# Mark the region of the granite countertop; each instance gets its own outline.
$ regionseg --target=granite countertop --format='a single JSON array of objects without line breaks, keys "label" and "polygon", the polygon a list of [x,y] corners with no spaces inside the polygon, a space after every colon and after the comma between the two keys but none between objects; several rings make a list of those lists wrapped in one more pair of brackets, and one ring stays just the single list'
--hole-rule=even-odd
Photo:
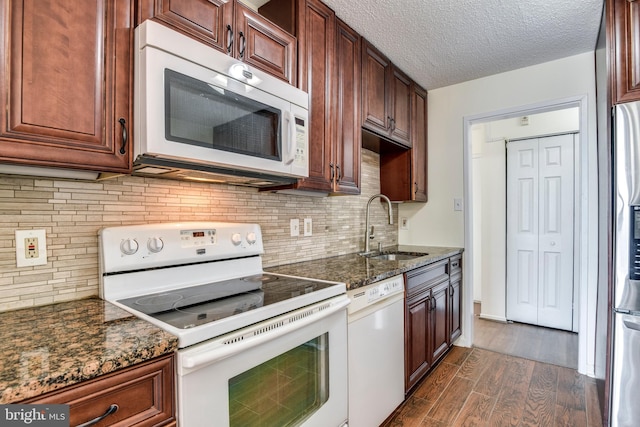
[{"label": "granite countertop", "polygon": [[0,404],[16,402],[87,380],[175,351],[178,344],[178,338],[104,300],[92,298],[0,313]]},{"label": "granite countertop", "polygon": [[382,253],[398,251],[402,252],[421,253],[428,254],[408,260],[378,260],[365,257],[356,253],[297,263],[265,268],[265,271],[282,274],[339,282],[345,282],[348,290],[364,286],[411,270],[462,253],[463,248],[405,245],[396,246],[383,248]]}]

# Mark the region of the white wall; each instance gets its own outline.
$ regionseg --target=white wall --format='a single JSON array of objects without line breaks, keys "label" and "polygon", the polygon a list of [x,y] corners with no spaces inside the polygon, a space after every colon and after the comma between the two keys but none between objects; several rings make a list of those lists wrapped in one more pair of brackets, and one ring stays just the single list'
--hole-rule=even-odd
[{"label": "white wall", "polygon": [[424,204],[400,204],[400,216],[409,218],[409,230],[399,230],[399,241],[403,244],[422,244],[464,247],[464,212],[453,211],[453,198],[463,198],[463,117],[547,102],[574,96],[588,95],[589,142],[596,143],[594,57],[592,52],[580,55],[429,91],[428,98],[428,202]]},{"label": "white wall", "polygon": [[[581,279],[587,281],[588,294],[582,296],[581,307],[587,310],[595,303],[597,263],[585,261],[597,259],[597,184],[596,125],[594,56],[591,52],[430,91],[428,98],[428,193],[429,201],[425,204],[400,204],[399,217],[409,219],[409,230],[399,230],[399,243],[453,246],[463,247],[471,237],[465,235],[464,211],[453,211],[453,198],[464,198],[468,204],[473,201],[465,196],[464,148],[465,134],[464,118],[487,116],[500,112],[519,109],[526,110],[532,106],[539,106],[570,98],[586,98],[584,115],[586,122],[584,151],[583,192],[580,196],[586,208],[583,214],[587,221],[582,230],[585,238],[580,254],[580,262],[587,266]],[[472,307],[471,287],[464,288],[465,330],[468,335],[471,328],[471,316],[466,315]],[[582,371],[588,373],[592,362],[592,348],[587,348],[581,356],[586,357]],[[586,318],[584,329],[590,334],[593,330],[594,320]],[[470,260],[465,257],[465,275],[471,280]],[[470,344],[469,337],[464,337],[463,342]]]}]

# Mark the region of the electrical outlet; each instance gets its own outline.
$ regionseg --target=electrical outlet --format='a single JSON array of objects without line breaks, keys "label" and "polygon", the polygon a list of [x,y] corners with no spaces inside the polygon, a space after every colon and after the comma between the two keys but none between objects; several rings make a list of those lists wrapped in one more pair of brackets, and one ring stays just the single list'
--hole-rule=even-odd
[{"label": "electrical outlet", "polygon": [[305,218],[304,221],[304,230],[303,235],[306,236],[312,236],[312,219],[310,218]]},{"label": "electrical outlet", "polygon": [[47,265],[46,235],[45,230],[15,230],[16,242],[16,263],[18,267],[34,266],[39,265]]},{"label": "electrical outlet", "polygon": [[38,239],[35,237],[28,237],[26,238],[25,239],[25,258],[27,259],[31,259],[38,258],[39,256]]},{"label": "electrical outlet", "polygon": [[295,218],[297,219],[290,219],[290,235],[291,237],[295,237],[299,236],[299,229],[300,223],[299,219]]}]

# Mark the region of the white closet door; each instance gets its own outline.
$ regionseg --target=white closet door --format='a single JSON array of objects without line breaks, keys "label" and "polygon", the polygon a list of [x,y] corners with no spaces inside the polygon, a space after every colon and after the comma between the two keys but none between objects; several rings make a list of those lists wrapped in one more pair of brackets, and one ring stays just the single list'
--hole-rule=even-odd
[{"label": "white closet door", "polygon": [[509,142],[507,146],[507,319],[516,321],[567,330],[572,330],[573,308],[573,234],[574,212],[574,135],[562,135],[551,137]]},{"label": "white closet door", "polygon": [[538,214],[538,139],[509,142],[507,146],[507,300],[507,319],[519,322],[537,324],[538,318]]}]

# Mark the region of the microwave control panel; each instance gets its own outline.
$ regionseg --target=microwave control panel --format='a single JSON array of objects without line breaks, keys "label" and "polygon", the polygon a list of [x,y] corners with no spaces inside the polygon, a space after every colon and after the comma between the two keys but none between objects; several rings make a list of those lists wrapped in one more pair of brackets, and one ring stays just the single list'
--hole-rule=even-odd
[{"label": "microwave control panel", "polygon": [[305,124],[305,120],[296,116],[295,121],[295,129],[296,147],[296,151],[294,160],[294,164],[301,166],[306,166],[307,153],[307,137]]},{"label": "microwave control panel", "polygon": [[629,280],[640,280],[640,206],[630,206],[631,220],[630,241],[629,254]]}]

